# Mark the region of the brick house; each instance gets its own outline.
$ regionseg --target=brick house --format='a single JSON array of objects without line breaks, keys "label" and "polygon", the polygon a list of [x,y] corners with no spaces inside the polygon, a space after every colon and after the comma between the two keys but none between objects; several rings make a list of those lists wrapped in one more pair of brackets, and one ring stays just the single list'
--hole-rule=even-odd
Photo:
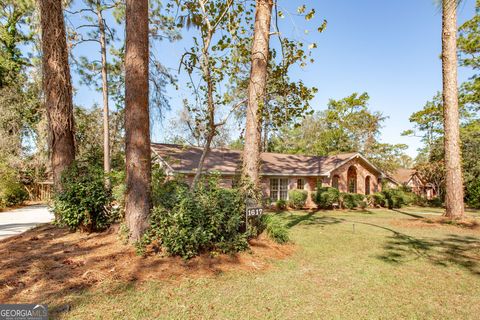
[{"label": "brick house", "polygon": [[[363,194],[367,195],[381,190],[381,179],[387,176],[359,153],[347,153],[330,156],[312,156],[271,153],[261,153],[261,185],[265,197],[274,202],[280,199],[288,200],[288,190],[299,189],[308,191],[307,207],[315,207],[311,197],[311,192],[315,191],[319,182],[323,186],[336,187],[341,192],[347,192]],[[189,147],[171,144],[152,144],[153,158],[160,163],[168,175],[183,174],[189,180],[193,179],[203,148]],[[221,183],[225,188],[234,186],[241,172],[242,158],[243,151],[222,148],[212,150],[205,159],[204,168],[205,172],[219,172],[221,176]]]},{"label": "brick house", "polygon": [[430,200],[436,197],[436,192],[433,184],[429,183],[421,176],[419,172],[414,169],[410,169],[400,168],[392,176],[393,180],[399,185],[403,185],[408,187],[416,194]]}]

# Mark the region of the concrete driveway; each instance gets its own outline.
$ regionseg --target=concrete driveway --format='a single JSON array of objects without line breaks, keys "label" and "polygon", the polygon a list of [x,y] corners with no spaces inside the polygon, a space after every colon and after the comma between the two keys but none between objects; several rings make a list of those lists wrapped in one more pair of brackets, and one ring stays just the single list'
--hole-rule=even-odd
[{"label": "concrete driveway", "polygon": [[40,224],[51,222],[54,218],[54,215],[48,209],[47,205],[32,205],[6,212],[0,212],[0,239],[2,239],[22,233]]}]

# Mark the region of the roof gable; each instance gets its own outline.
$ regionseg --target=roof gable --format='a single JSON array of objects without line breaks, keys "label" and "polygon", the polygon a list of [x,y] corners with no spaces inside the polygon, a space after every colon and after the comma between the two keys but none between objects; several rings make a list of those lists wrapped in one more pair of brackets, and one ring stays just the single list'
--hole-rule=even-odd
[{"label": "roof gable", "polygon": [[405,184],[409,183],[409,182],[416,174],[418,177],[417,171],[413,169],[400,168],[398,169],[393,174],[393,178],[400,183]]}]

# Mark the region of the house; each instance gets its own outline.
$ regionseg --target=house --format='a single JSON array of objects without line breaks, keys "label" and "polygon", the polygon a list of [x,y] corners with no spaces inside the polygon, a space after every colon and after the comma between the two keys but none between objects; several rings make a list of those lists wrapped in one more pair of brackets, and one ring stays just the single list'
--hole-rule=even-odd
[{"label": "house", "polygon": [[436,197],[436,191],[434,185],[425,180],[417,170],[413,169],[400,168],[392,175],[393,179],[400,185],[408,187],[416,194],[430,200]]},{"label": "house", "polygon": [[[265,197],[274,202],[280,199],[288,200],[288,190],[299,189],[308,191],[307,206],[314,207],[311,195],[316,189],[318,184],[338,188],[340,192],[347,192],[365,194],[381,191],[381,181],[386,175],[359,153],[347,153],[330,156],[311,156],[263,152],[261,156],[261,186]],[[152,150],[154,159],[160,163],[166,171],[167,175],[184,174],[191,181],[195,174],[203,149],[196,147],[189,147],[172,144],[157,144],[153,143]],[[221,184],[225,187],[233,187],[240,174],[242,163],[242,151],[223,148],[211,149],[204,162],[204,171],[209,172],[219,172],[221,176]]]}]

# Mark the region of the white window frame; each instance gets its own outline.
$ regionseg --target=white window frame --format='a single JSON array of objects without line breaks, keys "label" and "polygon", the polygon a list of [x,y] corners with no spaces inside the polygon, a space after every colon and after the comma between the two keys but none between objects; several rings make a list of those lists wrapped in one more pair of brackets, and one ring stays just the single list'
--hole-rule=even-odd
[{"label": "white window frame", "polygon": [[[270,200],[273,201],[277,201],[281,199],[288,200],[289,183],[289,179],[287,178],[270,178]],[[283,198],[281,197],[281,193],[283,193],[284,191],[285,197]],[[272,183],[274,181],[277,183]]]}]

